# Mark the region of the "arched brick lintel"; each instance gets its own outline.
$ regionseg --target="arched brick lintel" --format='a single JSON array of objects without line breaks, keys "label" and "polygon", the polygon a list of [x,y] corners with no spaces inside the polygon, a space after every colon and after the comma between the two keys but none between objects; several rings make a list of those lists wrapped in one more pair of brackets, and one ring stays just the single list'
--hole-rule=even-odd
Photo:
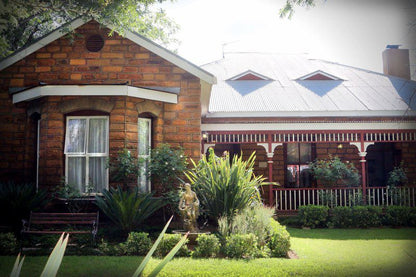
[{"label": "arched brick lintel", "polygon": [[64,114],[76,111],[85,110],[94,110],[101,111],[109,113],[113,110],[115,104],[106,100],[102,99],[98,99],[89,97],[83,97],[81,98],[62,101],[59,105],[59,110]]},{"label": "arched brick lintel", "polygon": [[149,113],[156,117],[159,117],[162,111],[162,106],[158,105],[155,103],[154,102],[145,100],[146,101],[141,102],[136,105],[137,110],[139,114],[145,113]]}]

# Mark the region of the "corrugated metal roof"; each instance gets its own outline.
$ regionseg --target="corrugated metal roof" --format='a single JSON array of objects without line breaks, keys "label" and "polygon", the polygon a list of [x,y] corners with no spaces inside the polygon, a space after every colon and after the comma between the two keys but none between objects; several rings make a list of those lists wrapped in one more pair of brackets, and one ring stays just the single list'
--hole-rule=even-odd
[{"label": "corrugated metal roof", "polygon": [[[339,64],[307,58],[306,55],[292,54],[237,53],[227,54],[224,59],[204,65],[203,68],[217,77],[218,83],[212,87],[209,109],[209,113],[264,112],[314,112],[329,111],[333,112],[358,111],[362,112],[369,111],[380,111],[380,115],[387,111],[405,111],[409,109],[409,100],[411,109],[415,111],[416,103],[416,96],[412,97],[416,88],[416,82]],[[246,71],[251,71],[271,78],[271,81],[226,81],[231,78]],[[342,80],[298,80],[303,76],[319,70]]]}]

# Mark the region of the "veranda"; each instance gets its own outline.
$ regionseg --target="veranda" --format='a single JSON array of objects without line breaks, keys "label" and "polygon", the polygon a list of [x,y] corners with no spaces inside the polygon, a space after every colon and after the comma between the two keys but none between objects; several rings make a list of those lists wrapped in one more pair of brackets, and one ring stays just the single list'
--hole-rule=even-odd
[{"label": "veranda", "polygon": [[[257,158],[255,173],[263,175],[271,183],[263,189],[263,197],[267,203],[274,205],[279,213],[287,213],[296,212],[300,205],[321,204],[330,198],[332,206],[351,206],[358,198],[367,205],[382,206],[397,204],[396,198],[400,198],[400,205],[416,206],[416,158],[416,130],[393,130],[313,130],[255,131],[204,131],[202,135],[202,148],[205,154],[208,148],[213,147],[218,155],[225,151],[229,151],[231,155],[236,154],[250,155],[255,150]],[[353,162],[361,174],[361,185],[357,187],[322,187],[314,181],[305,181],[308,168],[308,163],[317,158],[327,158],[329,154],[338,156],[345,162]],[[402,163],[407,171],[409,179],[409,185],[392,190],[386,184],[388,171]],[[293,148],[299,157],[298,162],[293,162]],[[293,183],[287,179],[294,179]]]}]

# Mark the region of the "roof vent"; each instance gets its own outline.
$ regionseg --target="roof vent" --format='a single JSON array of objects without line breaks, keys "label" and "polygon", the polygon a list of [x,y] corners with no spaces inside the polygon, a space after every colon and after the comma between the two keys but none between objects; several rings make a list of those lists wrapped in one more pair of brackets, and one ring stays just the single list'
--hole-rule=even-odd
[{"label": "roof vent", "polygon": [[313,72],[298,78],[297,80],[305,81],[326,80],[333,80],[331,81],[338,80],[342,80],[342,79],[338,77],[320,70],[318,70]]},{"label": "roof vent", "polygon": [[270,78],[265,76],[250,70],[249,70],[230,78],[229,81],[250,81],[259,80],[268,81],[273,80]]},{"label": "roof vent", "polygon": [[87,38],[86,43],[86,48],[91,52],[96,52],[100,51],[103,47],[104,46],[104,42],[103,38],[99,35],[98,34],[96,35],[92,35]]}]

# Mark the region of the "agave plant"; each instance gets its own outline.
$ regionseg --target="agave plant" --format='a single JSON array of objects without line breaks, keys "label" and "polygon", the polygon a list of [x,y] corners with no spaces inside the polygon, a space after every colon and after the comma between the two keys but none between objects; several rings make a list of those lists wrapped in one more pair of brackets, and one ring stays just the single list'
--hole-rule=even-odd
[{"label": "agave plant", "polygon": [[[58,241],[55,246],[49,257],[45,266],[40,276],[43,277],[52,277],[56,276],[62,261],[68,243],[69,235],[68,233],[64,238],[65,233],[63,233]],[[14,266],[10,275],[10,277],[19,277],[20,275],[22,266],[24,261],[25,256],[20,260],[20,253],[19,253],[15,262]]]},{"label": "agave plant", "polygon": [[241,156],[234,156],[231,162],[228,153],[223,157],[216,157],[213,150],[210,150],[208,159],[204,156],[197,164],[191,159],[194,169],[186,173],[187,178],[189,179],[199,198],[203,207],[209,216],[217,219],[221,216],[232,216],[237,210],[241,210],[251,205],[261,201],[259,190],[258,188],[265,179],[260,176],[254,176],[253,171],[255,156],[254,152],[245,162]]},{"label": "agave plant", "polygon": [[164,205],[163,201],[161,199],[153,198],[151,193],[139,193],[137,187],[133,192],[125,191],[119,187],[116,189],[112,188],[108,191],[103,191],[103,197],[96,195],[96,204],[105,215],[124,232],[127,234],[136,228],[141,223]]}]

